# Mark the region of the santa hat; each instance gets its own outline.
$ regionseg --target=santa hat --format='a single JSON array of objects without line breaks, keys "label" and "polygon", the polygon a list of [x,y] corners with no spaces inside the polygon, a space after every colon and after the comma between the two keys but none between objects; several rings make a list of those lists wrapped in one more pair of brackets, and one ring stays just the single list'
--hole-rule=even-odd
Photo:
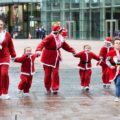
[{"label": "santa hat", "polygon": [[53,32],[58,32],[62,30],[61,25],[60,27],[60,22],[55,22],[54,24],[53,22],[52,29]]},{"label": "santa hat", "polygon": [[61,33],[63,37],[67,37],[68,35],[67,29],[65,28],[63,28],[62,31],[62,33]]},{"label": "santa hat", "polygon": [[106,37],[104,41],[104,42],[111,43],[112,43],[112,38],[110,37]]}]

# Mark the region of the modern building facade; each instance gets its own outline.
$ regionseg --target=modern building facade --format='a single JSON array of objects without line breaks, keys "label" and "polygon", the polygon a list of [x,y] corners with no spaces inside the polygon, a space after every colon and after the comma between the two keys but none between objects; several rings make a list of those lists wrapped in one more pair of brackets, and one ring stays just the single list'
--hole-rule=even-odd
[{"label": "modern building facade", "polygon": [[40,26],[41,20],[40,21],[41,16],[39,15],[41,15],[40,10],[41,5],[40,2],[42,1],[38,0],[0,0],[0,16],[3,20],[4,19],[6,26],[5,26],[8,31],[10,32],[13,37],[18,38],[28,38],[29,34],[31,34],[33,38],[36,38],[36,27]]},{"label": "modern building facade", "polygon": [[98,40],[102,40],[107,36],[113,36],[114,32],[120,30],[120,0],[0,0],[0,15],[4,20],[6,24],[6,29],[14,36],[12,37],[21,38],[28,38],[30,32],[33,38],[36,38],[36,28],[38,28],[42,26],[46,29],[47,33],[47,34],[51,32],[51,27],[53,22],[57,21],[61,22],[61,25],[66,27],[68,30],[68,37],[71,38],[75,39]]},{"label": "modern building facade", "polygon": [[61,22],[62,26],[63,26],[67,27],[68,31],[68,37],[70,38],[79,39],[98,40],[102,40],[107,36],[113,36],[114,32],[120,30],[120,0],[42,0],[41,17],[41,23],[46,29],[48,34],[51,30],[51,28],[52,22],[57,21]]}]

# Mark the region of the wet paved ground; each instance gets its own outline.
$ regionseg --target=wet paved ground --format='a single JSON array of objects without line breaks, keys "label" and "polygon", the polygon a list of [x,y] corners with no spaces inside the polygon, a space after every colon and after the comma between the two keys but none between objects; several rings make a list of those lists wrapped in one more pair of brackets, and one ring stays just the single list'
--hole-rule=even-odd
[{"label": "wet paved ground", "polygon": [[[62,51],[63,57],[63,62],[61,63],[60,72],[60,77],[61,81],[60,90],[58,95],[47,95],[45,94],[45,90],[43,82],[43,71],[42,67],[38,61],[40,60],[38,58],[35,63],[36,69],[36,73],[34,77],[32,86],[30,94],[30,96],[28,97],[19,98],[17,92],[17,87],[19,80],[19,68],[20,64],[12,63],[11,62],[10,75],[10,87],[9,91],[11,96],[11,100],[0,100],[0,120],[120,120],[120,102],[118,103],[114,102],[114,84],[112,83],[111,89],[105,89],[102,87],[101,76],[101,70],[100,68],[95,66],[95,62],[93,62],[93,71],[91,84],[89,92],[85,92],[81,90],[79,82],[79,76],[77,66],[77,64],[79,60],[75,58],[70,54],[66,52]],[[19,57],[23,52],[23,48],[26,46],[32,46],[33,51],[39,42],[40,41],[30,40],[19,40],[15,40],[14,42],[16,50]],[[81,50],[83,44],[84,44],[88,43],[87,41],[68,41],[77,51]],[[94,41],[89,41],[89,42],[93,47],[93,49],[97,54],[100,47],[103,43]]]}]

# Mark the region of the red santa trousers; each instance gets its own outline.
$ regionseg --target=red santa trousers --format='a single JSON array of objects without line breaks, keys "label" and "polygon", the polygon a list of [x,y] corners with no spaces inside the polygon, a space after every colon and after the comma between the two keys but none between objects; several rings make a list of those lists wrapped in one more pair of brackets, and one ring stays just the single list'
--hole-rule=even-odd
[{"label": "red santa trousers", "polygon": [[79,73],[81,82],[81,86],[86,87],[88,86],[89,87],[91,76],[92,72],[91,69],[87,70],[81,70],[80,68]]},{"label": "red santa trousers", "polygon": [[106,66],[102,66],[102,80],[104,84],[110,84],[109,79],[109,68]]},{"label": "red santa trousers", "polygon": [[0,95],[4,94],[8,94],[9,82],[9,77],[8,72],[9,66],[7,65],[0,65]]},{"label": "red santa trousers", "polygon": [[28,76],[26,75],[22,75],[20,76],[21,80],[18,86],[18,89],[23,90],[24,93],[29,93],[30,87],[31,89],[32,80],[33,76],[32,75]]},{"label": "red santa trousers", "polygon": [[44,84],[47,91],[50,91],[52,87],[53,92],[55,90],[59,90],[59,62],[57,62],[57,64],[55,68],[49,66],[43,65],[44,69]]}]

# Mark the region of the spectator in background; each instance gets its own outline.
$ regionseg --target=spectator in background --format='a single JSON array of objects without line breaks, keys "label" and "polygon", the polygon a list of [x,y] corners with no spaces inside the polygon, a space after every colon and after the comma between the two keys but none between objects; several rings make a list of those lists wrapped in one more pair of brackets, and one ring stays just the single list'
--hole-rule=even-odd
[{"label": "spectator in background", "polygon": [[39,27],[37,26],[35,30],[36,32],[36,37],[39,38]]},{"label": "spectator in background", "polygon": [[45,30],[43,26],[41,28],[41,39],[44,39],[45,37],[46,30]]}]

